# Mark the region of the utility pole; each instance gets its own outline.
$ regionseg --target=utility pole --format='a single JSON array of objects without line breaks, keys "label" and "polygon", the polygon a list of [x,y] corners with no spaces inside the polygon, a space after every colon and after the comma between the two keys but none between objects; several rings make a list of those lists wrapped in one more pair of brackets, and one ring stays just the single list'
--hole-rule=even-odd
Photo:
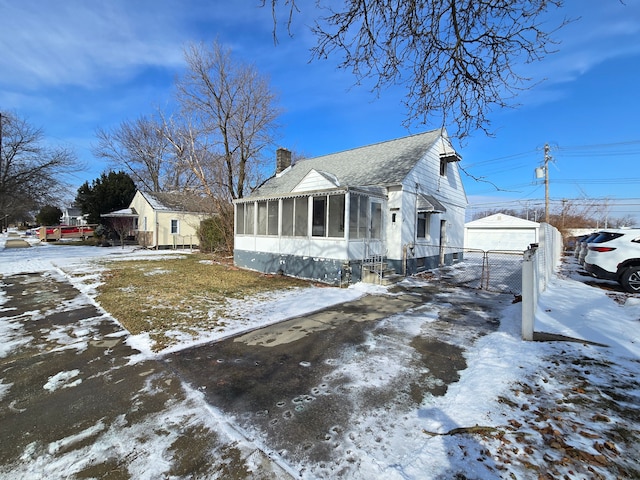
[{"label": "utility pole", "polygon": [[549,153],[550,149],[549,145],[545,143],[544,150],[544,162],[545,184],[545,223],[549,223],[549,166],[549,162],[552,158]]}]

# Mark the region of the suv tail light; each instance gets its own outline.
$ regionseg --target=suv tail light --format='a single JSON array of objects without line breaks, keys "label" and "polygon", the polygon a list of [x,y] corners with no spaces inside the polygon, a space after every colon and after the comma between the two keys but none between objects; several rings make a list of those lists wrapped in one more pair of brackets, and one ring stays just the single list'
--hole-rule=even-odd
[{"label": "suv tail light", "polygon": [[588,248],[593,251],[602,252],[608,252],[613,251],[617,248],[613,247],[593,246],[589,246]]}]

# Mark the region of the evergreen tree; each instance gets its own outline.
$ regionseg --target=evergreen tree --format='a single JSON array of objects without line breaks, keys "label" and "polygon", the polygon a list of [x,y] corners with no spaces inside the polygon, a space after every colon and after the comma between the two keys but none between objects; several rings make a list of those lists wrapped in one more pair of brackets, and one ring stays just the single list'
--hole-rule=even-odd
[{"label": "evergreen tree", "polygon": [[42,207],[38,214],[36,216],[36,222],[41,225],[59,225],[62,217],[63,213],[57,206],[47,205]]},{"label": "evergreen tree", "polygon": [[101,214],[107,213],[126,208],[128,207],[136,192],[136,188],[134,183],[130,176],[123,172],[115,172],[111,171],[108,173],[102,173],[100,177],[92,181],[91,186],[87,181],[79,187],[75,202],[83,213],[87,215],[88,223],[93,224],[97,224],[102,223]]}]

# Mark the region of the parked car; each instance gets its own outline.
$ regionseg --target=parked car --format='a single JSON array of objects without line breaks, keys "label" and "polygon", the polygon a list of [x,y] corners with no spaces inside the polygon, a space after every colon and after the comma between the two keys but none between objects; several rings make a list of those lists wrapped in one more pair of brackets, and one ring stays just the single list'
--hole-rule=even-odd
[{"label": "parked car", "polygon": [[577,259],[582,248],[582,242],[590,235],[583,235],[578,237],[577,237],[575,242],[574,249],[574,257]]},{"label": "parked car", "polygon": [[586,271],[598,278],[618,281],[626,291],[632,293],[640,293],[640,228],[632,229],[615,229],[603,231],[592,241],[588,245],[588,252],[585,258],[584,267]]},{"label": "parked car", "polygon": [[594,232],[587,236],[578,244],[576,257],[580,265],[584,265],[585,257],[588,251],[588,244],[595,240],[601,232],[600,231]]}]

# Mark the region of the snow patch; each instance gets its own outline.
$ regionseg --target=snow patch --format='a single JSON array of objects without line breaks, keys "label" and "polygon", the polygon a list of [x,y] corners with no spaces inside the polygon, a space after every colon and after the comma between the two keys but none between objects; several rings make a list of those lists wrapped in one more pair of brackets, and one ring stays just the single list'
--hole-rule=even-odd
[{"label": "snow patch", "polygon": [[50,377],[43,387],[45,389],[51,392],[55,391],[61,388],[69,388],[74,387],[82,383],[82,379],[79,378],[75,380],[71,381],[70,380],[78,376],[80,372],[77,368],[73,370],[60,372]]}]

